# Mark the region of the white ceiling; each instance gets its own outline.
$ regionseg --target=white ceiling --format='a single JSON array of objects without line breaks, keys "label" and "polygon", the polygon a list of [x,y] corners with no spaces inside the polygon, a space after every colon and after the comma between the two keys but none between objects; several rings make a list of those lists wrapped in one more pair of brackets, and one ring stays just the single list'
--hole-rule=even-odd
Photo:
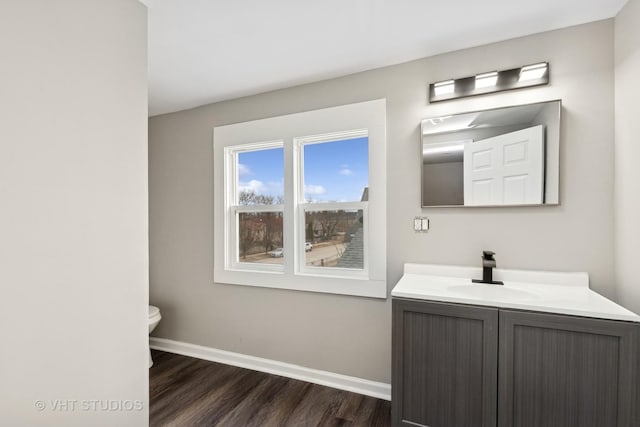
[{"label": "white ceiling", "polygon": [[429,56],[436,54],[611,17],[617,13],[628,0],[315,0],[141,0],[149,6],[149,104],[150,116],[186,109],[214,102],[325,79]]}]

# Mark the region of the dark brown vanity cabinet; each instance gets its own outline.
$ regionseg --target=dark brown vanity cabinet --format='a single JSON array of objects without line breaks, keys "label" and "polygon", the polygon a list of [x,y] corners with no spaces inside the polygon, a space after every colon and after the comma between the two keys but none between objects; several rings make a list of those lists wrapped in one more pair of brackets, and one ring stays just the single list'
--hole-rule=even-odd
[{"label": "dark brown vanity cabinet", "polygon": [[523,427],[553,426],[564,427],[639,427],[638,406],[639,367],[638,344],[640,326],[634,323],[541,313],[500,310],[498,373],[499,386],[498,413],[500,427],[514,426]]},{"label": "dark brown vanity cabinet", "polygon": [[498,326],[498,310],[473,306],[393,299],[393,347],[392,388],[392,421],[395,426],[463,427],[487,427],[496,425]]},{"label": "dark brown vanity cabinet", "polygon": [[393,316],[392,422],[395,426],[464,427],[640,427],[638,386],[640,382],[638,348],[640,325],[634,323],[464,305],[401,299],[393,299]]}]

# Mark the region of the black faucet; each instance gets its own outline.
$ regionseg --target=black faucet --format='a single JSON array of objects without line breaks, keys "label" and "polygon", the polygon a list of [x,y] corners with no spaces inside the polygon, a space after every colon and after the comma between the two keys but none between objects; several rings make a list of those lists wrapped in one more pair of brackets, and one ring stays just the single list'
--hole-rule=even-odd
[{"label": "black faucet", "polygon": [[495,253],[491,251],[483,251],[482,260],[483,276],[482,280],[474,279],[471,281],[474,283],[479,283],[499,285],[505,284],[501,281],[493,281],[493,270],[496,266],[496,261],[494,257]]}]

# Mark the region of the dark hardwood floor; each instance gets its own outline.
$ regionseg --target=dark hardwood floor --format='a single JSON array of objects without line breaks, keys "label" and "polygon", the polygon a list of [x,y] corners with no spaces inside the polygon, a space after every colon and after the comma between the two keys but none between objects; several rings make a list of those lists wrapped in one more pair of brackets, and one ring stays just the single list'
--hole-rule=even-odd
[{"label": "dark hardwood floor", "polygon": [[280,426],[390,426],[390,402],[349,392],[269,374],[159,351],[153,351],[154,366],[150,370],[150,426],[173,426],[180,427],[203,426],[261,427]]}]

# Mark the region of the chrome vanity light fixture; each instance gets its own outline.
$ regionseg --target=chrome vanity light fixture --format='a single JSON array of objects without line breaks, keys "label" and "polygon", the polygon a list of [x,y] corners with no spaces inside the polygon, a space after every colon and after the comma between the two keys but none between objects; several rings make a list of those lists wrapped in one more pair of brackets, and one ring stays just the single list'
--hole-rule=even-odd
[{"label": "chrome vanity light fixture", "polygon": [[460,98],[528,87],[544,85],[549,83],[549,62],[542,62],[507,70],[486,72],[473,76],[436,82],[429,85],[429,101],[430,103]]}]

